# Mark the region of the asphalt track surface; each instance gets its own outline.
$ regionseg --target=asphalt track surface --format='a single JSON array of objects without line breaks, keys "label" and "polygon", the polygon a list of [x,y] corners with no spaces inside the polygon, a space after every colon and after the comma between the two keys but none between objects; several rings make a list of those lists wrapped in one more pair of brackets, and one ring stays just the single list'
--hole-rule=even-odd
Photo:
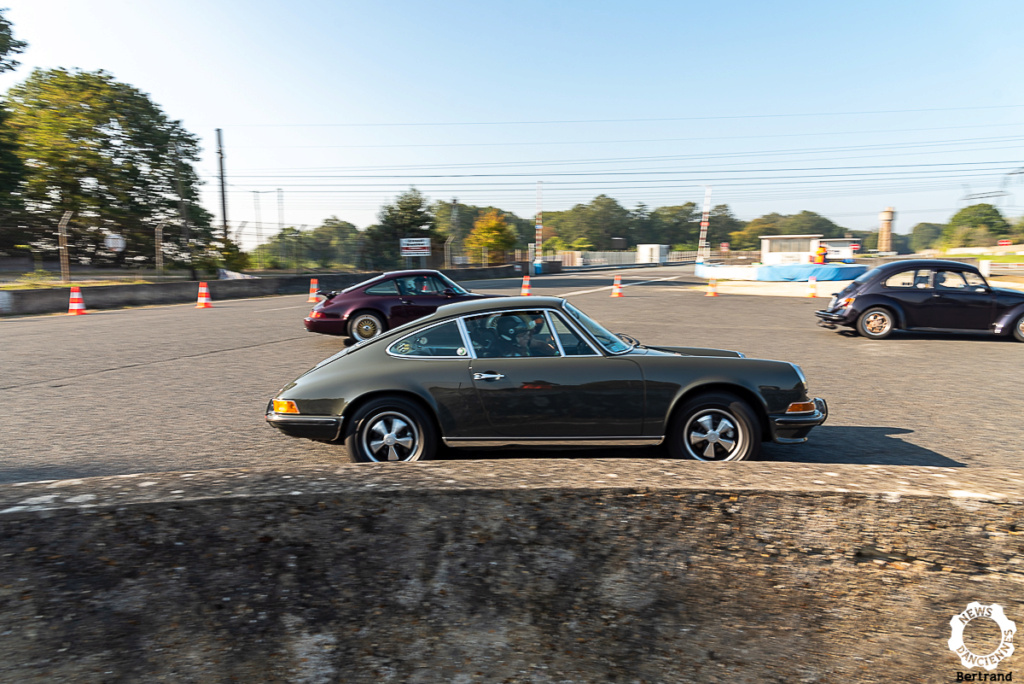
[{"label": "asphalt track surface", "polygon": [[[264,423],[264,407],[278,389],[346,343],[343,338],[305,333],[301,320],[310,307],[304,295],[214,302],[213,310],[181,305],[91,312],[88,316],[53,315],[0,319],[0,483],[163,471],[188,471],[225,467],[327,465],[343,462],[344,448],[286,437]],[[689,266],[622,270],[625,297],[610,298],[613,271],[532,277],[532,294],[563,295],[614,331],[626,332],[646,343],[717,347],[740,350],[748,356],[788,360],[802,365],[813,394],[827,399],[831,413],[828,423],[812,432],[809,443],[795,446],[765,445],[761,459],[805,463],[824,472],[837,463],[959,467],[1015,467],[1020,465],[1024,436],[1024,344],[998,338],[906,334],[878,342],[817,327],[812,312],[824,304],[823,298],[740,295],[705,296]],[[448,459],[561,458],[667,458],[663,448],[638,449],[450,451]],[[474,291],[518,295],[519,279],[465,282]]]}]

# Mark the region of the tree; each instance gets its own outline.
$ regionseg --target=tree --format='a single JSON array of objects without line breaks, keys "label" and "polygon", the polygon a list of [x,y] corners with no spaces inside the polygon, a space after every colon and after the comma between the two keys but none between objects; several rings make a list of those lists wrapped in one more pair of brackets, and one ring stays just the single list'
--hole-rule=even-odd
[{"label": "tree", "polygon": [[[189,263],[193,253],[203,253],[212,246],[211,215],[197,203],[199,180],[192,164],[199,159],[198,139],[172,120],[146,94],[102,71],[35,70],[25,82],[10,89],[11,126],[17,137],[17,153],[26,170],[20,189],[36,247],[55,249],[55,228],[65,210],[74,212],[69,239],[72,256],[82,263],[137,263],[154,261],[154,229],[161,221],[180,230],[164,229],[165,254]],[[127,248],[119,254],[107,250],[102,243],[107,233],[118,233],[126,238]],[[188,215],[188,227],[182,223],[179,201]]]},{"label": "tree", "polygon": [[699,225],[700,217],[695,202],[688,202],[682,205],[662,207],[656,208],[651,214],[652,229],[650,236],[650,243],[671,245],[683,250],[696,250],[699,237]]},{"label": "tree", "polygon": [[933,248],[940,240],[944,227],[942,224],[929,223],[919,223],[912,228],[910,242],[910,247],[913,252],[919,252],[924,250]]},{"label": "tree", "polygon": [[[515,233],[507,223],[504,216],[497,210],[491,210],[475,220],[473,229],[465,241],[466,250],[472,255],[480,255],[480,261],[486,265],[497,262],[502,258],[504,252],[515,247],[517,240]],[[487,255],[486,260],[482,257],[485,249]]]},{"label": "tree", "polygon": [[313,262],[320,268],[345,265],[355,265],[357,260],[359,243],[361,236],[355,225],[333,216],[326,219],[303,240],[305,258]]},{"label": "tree", "polygon": [[383,206],[377,215],[379,223],[365,230],[365,257],[370,268],[377,269],[397,267],[401,265],[400,240],[404,238],[431,238],[433,247],[438,242],[443,242],[441,234],[434,229],[435,219],[427,203],[426,197],[413,187],[396,198],[394,203]]},{"label": "tree", "polygon": [[0,73],[2,73],[13,70],[20,64],[11,57],[13,55],[22,53],[27,46],[25,42],[18,40],[13,37],[12,24],[2,15],[7,9],[0,9]]},{"label": "tree", "polygon": [[775,212],[749,221],[743,229],[729,233],[730,249],[737,250],[761,250],[760,236],[773,235],[785,234],[778,229],[785,217]]},{"label": "tree", "polygon": [[997,239],[1010,234],[1010,227],[997,208],[990,204],[982,203],[966,207],[957,212],[942,231],[942,243],[945,247],[978,246],[986,246],[994,244]]}]

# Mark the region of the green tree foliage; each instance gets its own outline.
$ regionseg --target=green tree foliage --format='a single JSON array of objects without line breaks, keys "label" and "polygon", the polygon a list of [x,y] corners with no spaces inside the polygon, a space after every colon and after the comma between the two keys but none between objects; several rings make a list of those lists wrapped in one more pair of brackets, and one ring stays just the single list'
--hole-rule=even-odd
[{"label": "green tree foliage", "polygon": [[434,229],[435,219],[424,195],[414,188],[396,197],[395,203],[386,205],[379,210],[378,219],[379,223],[368,228],[365,232],[364,264],[369,268],[375,270],[400,267],[403,260],[400,254],[400,238],[431,238],[433,248],[444,241],[441,233]]},{"label": "green tree foliage", "polygon": [[362,236],[354,225],[333,216],[322,222],[320,226],[316,227],[304,241],[304,251],[306,259],[320,268],[341,267],[356,264]]},{"label": "green tree foliage", "polygon": [[957,212],[950,220],[943,230],[941,240],[944,247],[966,247],[994,245],[998,239],[1008,235],[1011,231],[1010,226],[995,206],[984,203],[969,206]]},{"label": "green tree foliage", "polygon": [[20,64],[13,59],[13,55],[22,53],[27,46],[25,42],[15,39],[13,35],[12,25],[3,14],[7,9],[0,9],[0,73],[13,70]]},{"label": "green tree foliage", "polygon": [[934,248],[938,246],[944,227],[942,224],[929,223],[919,223],[912,228],[910,239],[910,249],[915,252]]},{"label": "green tree foliage", "polygon": [[683,250],[694,250],[698,247],[700,214],[694,202],[688,202],[682,205],[662,207],[657,208],[650,214],[651,224],[650,232],[645,235],[645,240],[636,244],[667,244]]},{"label": "green tree foliage", "polygon": [[[211,214],[197,204],[199,180],[192,164],[199,159],[198,139],[169,117],[144,93],[102,71],[35,70],[26,81],[9,90],[10,123],[17,137],[17,153],[27,171],[20,190],[25,202],[26,222],[33,231],[33,245],[53,251],[56,242],[55,227],[65,211],[74,211],[69,237],[70,255],[81,263],[151,263],[154,259],[154,227],[164,221],[164,255],[188,262],[190,253],[204,254],[212,247]],[[107,232],[125,236],[128,246],[121,254],[108,251],[102,243]],[[179,187],[189,219],[189,245],[179,213]]]},{"label": "green tree foliage", "polygon": [[544,213],[545,239],[549,238],[556,234],[568,244],[581,238],[586,239],[597,251],[612,250],[611,237],[631,238],[631,213],[623,207],[614,199],[602,194],[598,196],[588,204],[578,204],[568,211]]},{"label": "green tree foliage", "polygon": [[505,252],[514,248],[517,242],[517,236],[511,227],[507,224],[504,216],[497,210],[491,210],[475,220],[473,229],[465,241],[465,247],[471,258],[481,263],[485,262],[483,255],[486,249],[486,266],[497,263],[504,263]]},{"label": "green tree foliage", "polygon": [[760,250],[760,236],[771,235],[820,235],[827,238],[842,237],[850,232],[828,219],[814,212],[806,210],[794,215],[784,215],[773,213],[752,220],[741,229],[729,234],[730,247],[734,250]]}]

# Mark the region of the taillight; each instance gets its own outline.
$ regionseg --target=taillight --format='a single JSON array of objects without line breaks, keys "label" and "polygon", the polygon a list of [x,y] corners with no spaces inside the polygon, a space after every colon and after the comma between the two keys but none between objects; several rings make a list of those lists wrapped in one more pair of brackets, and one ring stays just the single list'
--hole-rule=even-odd
[{"label": "taillight", "polygon": [[314,310],[310,313],[309,317],[314,319],[318,319],[323,317],[322,313],[320,311]]}]

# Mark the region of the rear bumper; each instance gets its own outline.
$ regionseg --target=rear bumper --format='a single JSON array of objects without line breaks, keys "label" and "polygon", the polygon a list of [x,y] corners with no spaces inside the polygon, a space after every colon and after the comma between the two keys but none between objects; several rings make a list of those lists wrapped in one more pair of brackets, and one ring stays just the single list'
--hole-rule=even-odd
[{"label": "rear bumper", "polygon": [[774,415],[769,417],[772,434],[772,441],[782,444],[794,444],[806,441],[808,433],[815,427],[824,423],[828,416],[828,409],[825,400],[821,398],[814,398],[815,411],[810,413],[787,415]]},{"label": "rear bumper", "polygon": [[333,318],[320,318],[314,319],[306,316],[304,323],[307,331],[316,333],[336,335],[347,335],[347,319]]},{"label": "rear bumper", "polygon": [[823,310],[815,311],[815,316],[819,319],[818,325],[832,329],[839,325],[850,326],[854,325],[854,320],[855,316],[852,315],[852,310],[848,308],[837,312],[831,312]]}]

